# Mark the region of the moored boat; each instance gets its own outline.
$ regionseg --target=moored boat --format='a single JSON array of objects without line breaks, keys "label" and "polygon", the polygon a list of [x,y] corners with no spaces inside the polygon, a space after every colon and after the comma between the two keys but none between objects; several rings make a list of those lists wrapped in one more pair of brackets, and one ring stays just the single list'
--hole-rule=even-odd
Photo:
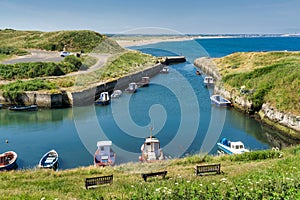
[{"label": "moored boat", "polygon": [[111,93],[111,98],[118,98],[122,95],[122,91],[120,90],[114,90],[112,94]]},{"label": "moored boat", "polygon": [[0,171],[3,170],[9,170],[13,169],[18,165],[16,164],[17,158],[17,153],[13,151],[8,151],[2,154],[0,154]]},{"label": "moored boat", "polygon": [[201,75],[201,73],[198,69],[196,72],[196,75]]},{"label": "moored boat", "polygon": [[224,98],[220,95],[214,95],[210,97],[212,103],[220,106],[231,106],[231,102],[228,100]]},{"label": "moored boat", "polygon": [[99,100],[98,98],[95,102],[96,105],[108,105],[110,102],[110,97],[108,92],[102,92],[100,95]]},{"label": "moored boat", "polygon": [[111,147],[112,145],[112,141],[98,141],[97,144],[97,149],[94,155],[94,165],[97,166],[111,166],[115,164],[115,160],[116,156],[115,152],[113,151]]},{"label": "moored boat", "polygon": [[148,77],[142,77],[142,80],[141,81],[137,83],[138,87],[145,87],[149,86],[150,78]]},{"label": "moored boat", "polygon": [[249,150],[247,149],[245,149],[244,144],[240,141],[233,142],[228,140],[229,139],[223,138],[222,138],[220,142],[217,143],[218,148],[218,152],[220,153],[231,154],[239,154],[247,152],[249,152]]},{"label": "moored boat", "polygon": [[212,86],[214,84],[214,80],[213,77],[209,76],[206,76],[204,79],[204,84],[207,86]]},{"label": "moored boat", "polygon": [[128,88],[125,89],[126,92],[131,93],[135,93],[137,89],[137,84],[133,82],[131,84],[130,82]]},{"label": "moored boat", "polygon": [[45,168],[52,169],[56,170],[58,167],[58,153],[53,149],[47,152],[47,153],[43,155],[39,162],[39,165],[37,165],[41,168]]},{"label": "moored boat", "polygon": [[141,147],[141,156],[139,156],[139,160],[143,162],[153,162],[166,159],[164,157],[164,155],[162,150],[160,147],[160,142],[156,137],[153,136],[147,137],[145,141]]},{"label": "moored boat", "polygon": [[36,105],[31,105],[27,106],[10,106],[8,109],[12,111],[36,111],[38,110],[38,106]]},{"label": "moored boat", "polygon": [[165,68],[164,66],[160,72],[161,73],[169,73],[169,69],[166,65]]}]

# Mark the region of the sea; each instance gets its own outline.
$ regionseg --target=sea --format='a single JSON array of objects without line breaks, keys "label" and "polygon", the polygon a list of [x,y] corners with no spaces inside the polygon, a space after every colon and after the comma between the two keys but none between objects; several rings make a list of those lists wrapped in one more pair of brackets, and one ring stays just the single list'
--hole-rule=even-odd
[{"label": "sea", "polygon": [[138,162],[138,157],[140,153],[140,148],[146,137],[151,135],[156,137],[160,140],[162,149],[165,155],[169,159],[195,154],[206,154],[217,155],[217,149],[216,144],[221,138],[225,137],[232,141],[242,141],[248,149],[252,151],[293,145],[297,142],[283,136],[277,131],[261,123],[252,117],[233,108],[224,108],[212,105],[209,98],[213,93],[213,88],[207,88],[203,83],[204,75],[200,76],[195,73],[197,69],[193,64],[194,59],[200,57],[222,57],[237,52],[292,51],[300,51],[300,37],[257,37],[253,38],[223,38],[201,39],[172,42],[164,42],[128,48],[156,56],[165,56],[182,55],[187,58],[187,62],[168,66],[171,71],[167,74],[159,74],[152,78],[149,87],[141,88],[134,94],[123,94],[120,98],[112,100],[109,106],[85,106],[52,110],[42,109],[36,112],[13,112],[6,109],[0,109],[0,153],[11,150],[15,151],[18,155],[18,165],[19,169],[35,168],[43,155],[53,148],[59,153],[59,169],[67,169],[85,166],[93,165],[93,155],[96,149],[96,142],[102,140],[111,140],[113,144],[113,150],[117,153],[116,163]]}]

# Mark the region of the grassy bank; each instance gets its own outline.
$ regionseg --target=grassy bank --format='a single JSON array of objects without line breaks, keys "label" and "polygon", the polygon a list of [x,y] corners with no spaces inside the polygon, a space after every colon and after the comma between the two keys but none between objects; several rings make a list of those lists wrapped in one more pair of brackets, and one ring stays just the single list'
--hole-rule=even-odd
[{"label": "grassy bank", "polygon": [[30,31],[21,31],[10,29],[6,29],[4,30],[0,30],[0,42],[1,46],[10,46],[15,48],[28,49],[28,48],[49,50],[52,51],[61,51],[65,48],[67,51],[71,51],[75,52],[82,51],[87,52],[96,51],[104,53],[113,53],[125,50],[119,46],[115,41],[109,39],[104,35],[100,34],[96,32],[86,30],[74,31],[58,31],[52,32]]},{"label": "grassy bank", "polygon": [[223,77],[223,81],[226,89],[229,91],[232,89],[240,90],[242,86],[244,87],[241,95],[244,95],[252,101],[254,105],[254,110],[259,110],[262,104],[266,102],[270,103],[271,105],[280,110],[298,115],[300,114],[300,76],[299,78],[300,70],[300,52],[252,52],[250,53],[235,53],[225,57],[216,59],[214,61],[218,67],[220,73]]},{"label": "grassy bank", "polygon": [[[298,156],[300,152],[300,147],[293,147],[279,151],[260,151],[239,155],[217,157],[196,155],[191,157],[166,161],[165,162],[148,164],[134,163],[123,164],[118,166],[105,168],[85,167],[75,169],[54,171],[36,169],[5,172],[0,173],[0,199],[40,199],[44,197],[47,199],[115,199],[296,199],[300,198],[300,172]],[[88,177],[93,177],[114,174],[114,179],[113,184],[109,186],[102,186],[96,189],[86,190],[84,187],[84,179]],[[216,175],[197,177],[194,174],[194,166],[201,164],[208,164],[211,163],[221,163],[221,169],[224,173],[220,175]],[[162,180],[161,177],[153,178],[147,183],[141,177],[141,173],[154,171],[167,170],[168,172],[166,179]]]}]

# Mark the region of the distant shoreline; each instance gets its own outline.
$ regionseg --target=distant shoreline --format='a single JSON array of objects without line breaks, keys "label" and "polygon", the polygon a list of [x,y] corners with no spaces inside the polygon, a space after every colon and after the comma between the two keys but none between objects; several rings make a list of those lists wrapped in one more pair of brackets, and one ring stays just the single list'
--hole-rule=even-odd
[{"label": "distant shoreline", "polygon": [[154,44],[162,42],[172,42],[185,41],[197,39],[212,39],[217,38],[215,39],[222,38],[236,38],[239,36],[150,36],[152,37],[142,36],[138,37],[134,36],[123,36],[125,37],[118,39],[119,38],[115,38],[115,41],[121,46],[125,48],[127,47],[134,46],[141,46],[150,44]]}]

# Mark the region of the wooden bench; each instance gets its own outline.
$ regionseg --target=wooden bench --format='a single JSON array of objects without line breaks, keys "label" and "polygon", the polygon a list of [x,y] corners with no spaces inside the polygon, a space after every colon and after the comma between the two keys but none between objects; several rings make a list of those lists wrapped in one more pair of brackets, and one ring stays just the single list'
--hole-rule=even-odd
[{"label": "wooden bench", "polygon": [[143,179],[144,179],[146,182],[148,177],[153,177],[162,176],[164,179],[167,173],[167,171],[160,171],[162,172],[147,173],[145,173],[141,174]]},{"label": "wooden bench", "polygon": [[85,180],[85,185],[86,189],[97,187],[97,185],[107,184],[111,184],[113,181],[113,175],[108,175],[110,176],[103,176],[99,177],[87,178]]},{"label": "wooden bench", "polygon": [[213,164],[209,165],[205,165],[197,166],[195,168],[195,175],[200,175],[200,176],[207,173],[213,173],[220,174],[221,172],[221,164]]}]

